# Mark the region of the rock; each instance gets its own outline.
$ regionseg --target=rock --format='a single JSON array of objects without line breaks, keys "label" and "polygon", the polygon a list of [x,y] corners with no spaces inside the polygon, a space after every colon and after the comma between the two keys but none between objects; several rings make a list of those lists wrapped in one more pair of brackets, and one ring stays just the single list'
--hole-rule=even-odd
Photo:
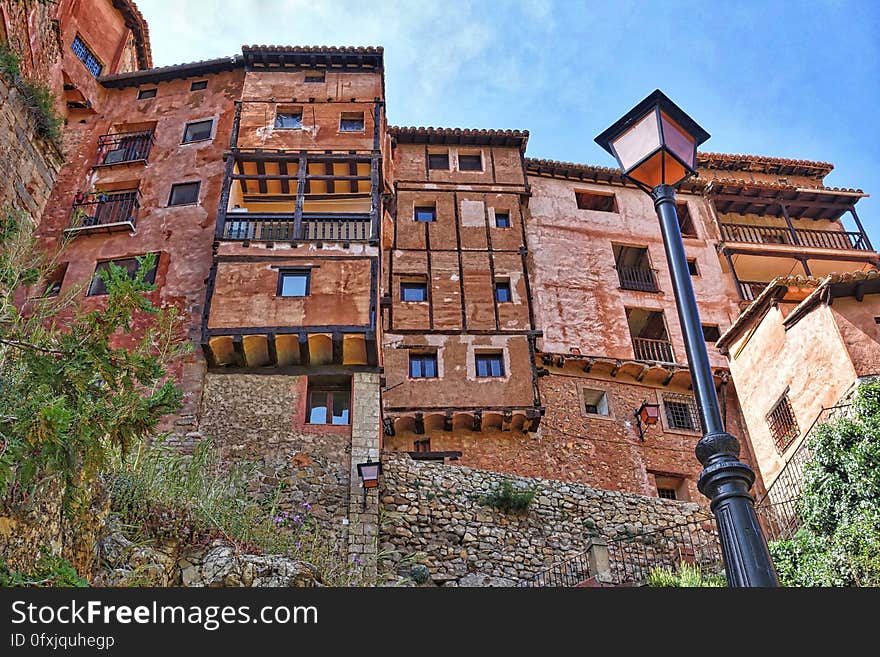
[{"label": "rock", "polygon": [[517,580],[509,578],[492,576],[483,574],[471,573],[459,578],[457,583],[459,587],[512,587],[517,585]]},{"label": "rock", "polygon": [[410,570],[410,578],[414,581],[419,584],[425,583],[430,578],[430,572],[426,565],[420,564],[414,564]]}]

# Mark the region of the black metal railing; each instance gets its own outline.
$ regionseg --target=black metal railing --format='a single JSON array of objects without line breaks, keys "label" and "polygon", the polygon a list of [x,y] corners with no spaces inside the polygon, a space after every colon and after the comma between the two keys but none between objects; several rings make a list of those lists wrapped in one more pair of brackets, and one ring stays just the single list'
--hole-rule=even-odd
[{"label": "black metal railing", "polygon": [[222,239],[229,240],[274,241],[340,241],[345,242],[368,241],[371,236],[371,222],[369,214],[333,214],[303,213],[300,234],[296,234],[296,224],[293,214],[255,213],[228,212],[223,226]]},{"label": "black metal railing", "polygon": [[803,522],[799,506],[799,502],[803,488],[803,472],[805,464],[811,458],[811,453],[807,446],[809,437],[817,425],[848,413],[852,408],[850,403],[822,409],[817,415],[800,444],[785,464],[764,495],[755,505],[756,512],[768,541],[787,539],[795,534]]},{"label": "black metal railing", "polygon": [[753,301],[765,289],[769,282],[751,281],[739,281],[739,289],[741,298],[746,301]]},{"label": "black metal railing", "polygon": [[639,360],[657,361],[667,363],[675,363],[671,342],[664,340],[651,339],[634,337],[632,339],[635,358]]},{"label": "black metal railing", "polygon": [[551,566],[531,579],[519,582],[518,587],[576,587],[583,584],[596,574],[591,572],[590,561],[587,553],[583,552],[572,557],[556,563]]},{"label": "black metal railing", "polygon": [[87,229],[91,227],[126,226],[134,227],[139,206],[139,193],[136,189],[102,193],[78,195],[76,202],[73,203],[69,229],[74,230]]},{"label": "black metal railing", "polygon": [[630,584],[639,585],[645,583],[654,568],[677,570],[682,562],[697,565],[705,575],[720,573],[723,569],[721,548],[713,520],[707,516],[704,520],[664,527],[638,534],[610,539],[607,545],[611,580],[615,584]]},{"label": "black metal railing", "polygon": [[759,244],[784,244],[820,248],[844,250],[871,250],[864,234],[860,232],[801,229],[791,230],[787,227],[732,224],[721,224],[722,238],[726,241],[741,242]]},{"label": "black metal railing", "polygon": [[654,270],[649,268],[637,267],[617,266],[618,275],[621,288],[629,290],[634,290],[652,292],[658,292],[659,290]]},{"label": "black metal railing", "polygon": [[153,142],[153,131],[138,131],[101,135],[98,140],[97,165],[110,165],[138,161],[147,161]]}]

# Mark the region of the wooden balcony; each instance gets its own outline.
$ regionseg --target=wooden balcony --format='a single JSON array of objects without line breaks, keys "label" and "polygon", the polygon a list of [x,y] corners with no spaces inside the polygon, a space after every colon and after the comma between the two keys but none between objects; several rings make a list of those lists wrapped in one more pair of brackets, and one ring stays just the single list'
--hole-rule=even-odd
[{"label": "wooden balcony", "polygon": [[871,245],[864,234],[860,232],[801,229],[790,229],[788,227],[776,226],[734,224],[721,224],[721,232],[724,242],[736,242],[752,244],[777,244],[836,250],[863,251],[872,251]]},{"label": "wooden balcony", "polygon": [[244,213],[228,211],[222,228],[221,239],[233,241],[278,242],[321,241],[364,242],[371,240],[371,215],[365,213],[331,214],[304,213],[298,223],[295,214],[285,213]]},{"label": "wooden balcony", "polygon": [[652,339],[633,337],[632,339],[635,358],[639,360],[660,362],[665,363],[675,363],[671,342],[664,340]]},{"label": "wooden balcony", "polygon": [[154,140],[152,131],[137,131],[102,135],[98,138],[98,149],[95,167],[137,162],[146,163]]}]

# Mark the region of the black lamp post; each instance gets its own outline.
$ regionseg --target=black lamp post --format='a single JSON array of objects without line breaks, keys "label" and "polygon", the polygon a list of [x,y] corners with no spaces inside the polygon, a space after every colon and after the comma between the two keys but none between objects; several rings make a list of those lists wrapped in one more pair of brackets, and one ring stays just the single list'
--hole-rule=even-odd
[{"label": "black lamp post", "polygon": [[656,90],[595,139],[597,143],[616,158],[624,176],[652,196],[659,219],[690,370],[704,432],[695,449],[696,455],[704,468],[698,480],[698,489],[709,499],[718,525],[727,578],[731,587],[776,587],[778,580],[754,508],[754,500],[749,491],[755,479],[753,470],[739,459],[740,447],[738,439],[724,430],[694,293],[692,286],[674,202],[675,188],[696,172],[696,150],[710,135],[661,92]]}]

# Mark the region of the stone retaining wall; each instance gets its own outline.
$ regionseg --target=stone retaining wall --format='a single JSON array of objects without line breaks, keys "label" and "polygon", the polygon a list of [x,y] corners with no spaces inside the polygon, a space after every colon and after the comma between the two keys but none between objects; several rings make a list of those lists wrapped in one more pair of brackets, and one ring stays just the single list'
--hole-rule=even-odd
[{"label": "stone retaining wall", "polygon": [[[589,539],[597,535],[613,541],[676,525],[693,523],[694,541],[700,543],[714,543],[714,531],[705,511],[697,504],[589,488],[583,485],[545,479],[531,479],[424,461],[413,461],[407,454],[383,453],[383,486],[380,492],[380,567],[407,576],[427,577],[436,585],[458,586],[481,585],[515,586],[547,570],[552,564],[582,554]],[[521,515],[505,513],[486,505],[482,499],[508,479],[517,487],[535,489],[535,497],[527,513]]]}]

